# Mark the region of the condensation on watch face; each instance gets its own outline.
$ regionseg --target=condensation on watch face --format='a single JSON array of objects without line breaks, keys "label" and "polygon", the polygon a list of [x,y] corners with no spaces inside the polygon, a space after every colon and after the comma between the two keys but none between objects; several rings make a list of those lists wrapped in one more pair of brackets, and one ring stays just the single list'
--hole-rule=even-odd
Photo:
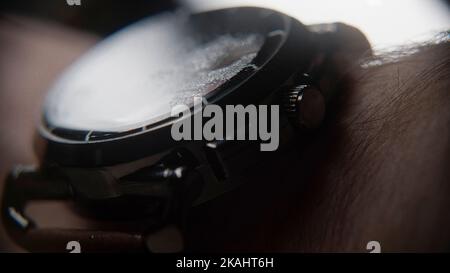
[{"label": "condensation on watch face", "polygon": [[263,43],[263,37],[258,34],[223,34],[202,43],[192,38],[192,33],[186,30],[184,17],[166,14],[139,22],[119,32],[101,43],[68,69],[50,90],[45,101],[44,114],[49,126],[75,130],[116,131],[124,131],[145,126],[169,117],[172,107],[177,104],[191,105],[194,96],[205,95],[233,77],[253,60]]}]

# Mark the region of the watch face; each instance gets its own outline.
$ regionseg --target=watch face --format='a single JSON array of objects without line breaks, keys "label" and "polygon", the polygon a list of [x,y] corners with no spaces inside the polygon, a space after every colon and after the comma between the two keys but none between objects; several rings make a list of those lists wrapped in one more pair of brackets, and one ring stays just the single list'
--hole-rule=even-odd
[{"label": "watch face", "polygon": [[276,97],[275,93],[296,71],[306,69],[310,65],[313,49],[309,33],[301,23],[285,15],[272,10],[253,7],[239,7],[184,15],[179,13],[158,15],[135,23],[101,42],[66,71],[52,87],[45,101],[42,122],[38,128],[41,136],[46,140],[46,160],[67,166],[102,166],[123,163],[166,151],[184,144],[174,140],[171,134],[172,124],[179,119],[170,115],[174,106],[182,104],[192,107],[196,96],[204,96],[208,102],[221,106],[230,105],[265,104]]},{"label": "watch face", "polygon": [[192,105],[194,96],[208,96],[220,86],[235,76],[252,62],[266,39],[260,33],[248,31],[238,32],[217,31],[211,35],[205,35],[189,22],[189,18],[181,15],[165,14],[144,20],[124,29],[102,42],[67,70],[51,89],[46,98],[44,108],[44,118],[48,127],[82,131],[113,132],[129,131],[162,121],[170,116],[172,107],[178,104]]}]

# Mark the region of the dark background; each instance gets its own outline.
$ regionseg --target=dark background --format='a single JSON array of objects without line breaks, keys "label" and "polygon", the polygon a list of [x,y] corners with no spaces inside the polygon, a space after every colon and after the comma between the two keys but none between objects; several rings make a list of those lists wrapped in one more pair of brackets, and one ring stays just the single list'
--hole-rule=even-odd
[{"label": "dark background", "polygon": [[175,0],[137,0],[131,1],[109,0],[81,0],[81,8],[76,6],[69,6],[65,0],[53,0],[49,1],[35,0],[4,0],[0,2],[0,13],[5,13],[23,15],[37,17],[40,19],[49,19],[83,30],[93,32],[100,35],[106,35],[140,18],[154,14],[159,12],[176,8],[177,4]]}]

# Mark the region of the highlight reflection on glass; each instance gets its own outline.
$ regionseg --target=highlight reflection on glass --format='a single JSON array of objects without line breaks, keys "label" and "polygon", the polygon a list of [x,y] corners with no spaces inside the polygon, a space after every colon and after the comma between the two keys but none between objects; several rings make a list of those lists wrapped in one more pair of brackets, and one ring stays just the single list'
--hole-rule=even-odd
[{"label": "highlight reflection on glass", "polygon": [[258,34],[243,33],[234,35],[224,34],[206,42],[200,42],[192,38],[191,32],[184,25],[184,17],[166,14],[139,22],[103,42],[68,70],[54,86],[47,96],[44,112],[50,126],[68,129],[104,131],[108,132],[129,130],[141,127],[168,117],[173,106],[177,104],[191,104],[194,96],[205,95],[233,77],[253,60],[263,43],[263,38]]}]

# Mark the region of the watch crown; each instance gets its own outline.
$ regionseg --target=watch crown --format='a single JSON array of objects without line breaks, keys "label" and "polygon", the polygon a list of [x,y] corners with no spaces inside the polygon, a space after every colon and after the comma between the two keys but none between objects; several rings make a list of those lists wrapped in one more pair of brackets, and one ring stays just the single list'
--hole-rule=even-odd
[{"label": "watch crown", "polygon": [[324,119],[326,107],[324,98],[320,89],[310,82],[309,78],[305,78],[287,89],[284,95],[284,109],[289,119],[294,126],[306,129],[313,129],[319,127],[323,120]]}]

